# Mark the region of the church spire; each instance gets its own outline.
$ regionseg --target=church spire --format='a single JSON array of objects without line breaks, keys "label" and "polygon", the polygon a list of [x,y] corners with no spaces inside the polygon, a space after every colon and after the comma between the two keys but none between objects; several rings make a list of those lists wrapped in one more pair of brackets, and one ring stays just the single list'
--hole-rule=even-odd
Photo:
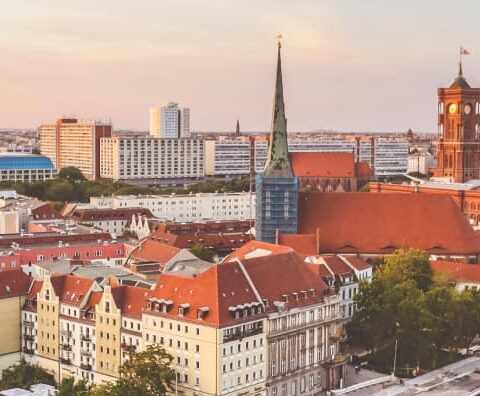
[{"label": "church spire", "polygon": [[265,176],[282,177],[292,177],[293,173],[288,155],[288,145],[286,125],[285,107],[283,93],[283,87],[281,63],[281,43],[279,39],[278,44],[277,64],[274,100],[269,149],[265,171]]},{"label": "church spire", "polygon": [[241,132],[240,131],[240,126],[239,121],[237,118],[236,127],[236,135],[239,136],[240,136]]}]

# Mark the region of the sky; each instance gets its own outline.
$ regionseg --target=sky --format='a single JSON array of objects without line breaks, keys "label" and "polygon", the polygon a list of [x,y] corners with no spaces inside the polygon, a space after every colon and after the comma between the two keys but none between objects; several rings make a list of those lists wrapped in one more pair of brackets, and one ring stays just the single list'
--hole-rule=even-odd
[{"label": "sky", "polygon": [[283,35],[282,59],[288,131],[332,130],[372,132],[412,130],[426,132],[436,130],[436,88],[448,86],[457,74],[458,53],[461,44],[472,53],[464,59],[464,75],[472,87],[480,85],[480,22],[480,0],[470,0],[176,0],[0,0],[0,128],[35,128],[42,122],[50,122],[63,115],[73,115],[83,119],[112,120],[115,129],[148,130],[148,107],[173,101],[191,109],[191,129],[195,131],[233,131],[238,118],[244,131],[266,131],[270,126],[276,55],[275,35]]}]

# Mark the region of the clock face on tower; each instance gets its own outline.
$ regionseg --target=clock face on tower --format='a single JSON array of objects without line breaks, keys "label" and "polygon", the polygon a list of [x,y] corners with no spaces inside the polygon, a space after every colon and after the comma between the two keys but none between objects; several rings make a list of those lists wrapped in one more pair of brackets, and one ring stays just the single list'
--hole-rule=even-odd
[{"label": "clock face on tower", "polygon": [[470,104],[466,104],[464,107],[464,113],[468,115],[469,114],[471,113],[472,108]]},{"label": "clock face on tower", "polygon": [[457,111],[457,105],[454,103],[453,103],[448,106],[448,110],[449,114],[455,114]]}]

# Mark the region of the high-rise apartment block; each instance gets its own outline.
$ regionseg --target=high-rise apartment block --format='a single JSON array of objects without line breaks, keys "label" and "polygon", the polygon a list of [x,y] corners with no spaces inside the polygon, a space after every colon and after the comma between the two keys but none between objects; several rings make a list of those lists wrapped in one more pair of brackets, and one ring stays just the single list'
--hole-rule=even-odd
[{"label": "high-rise apartment block", "polygon": [[170,102],[165,106],[155,106],[150,109],[150,134],[152,137],[163,138],[173,138],[188,137],[190,130],[190,108],[180,108],[177,103]]},{"label": "high-rise apartment block", "polygon": [[100,177],[100,139],[103,137],[111,137],[113,127],[109,124],[96,121],[80,121],[74,118],[62,118],[53,123],[46,123],[41,125],[38,129],[40,140],[40,150],[42,154],[50,158],[57,169],[72,166],[79,168],[87,179],[96,179]]},{"label": "high-rise apartment block", "polygon": [[115,180],[175,179],[192,178],[204,178],[204,143],[202,139],[165,139],[150,137],[120,137],[101,138],[100,177]]}]

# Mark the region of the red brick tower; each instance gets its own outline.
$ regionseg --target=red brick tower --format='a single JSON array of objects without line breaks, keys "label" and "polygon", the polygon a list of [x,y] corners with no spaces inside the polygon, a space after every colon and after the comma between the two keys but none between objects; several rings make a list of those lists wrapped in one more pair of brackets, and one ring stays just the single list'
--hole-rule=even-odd
[{"label": "red brick tower", "polygon": [[434,176],[449,179],[450,181],[463,183],[471,179],[480,179],[480,88],[471,88],[463,76],[461,61],[459,67],[459,73],[457,77],[449,88],[441,88],[437,89],[438,101],[438,139],[436,143],[437,159],[437,167],[434,172]]}]

